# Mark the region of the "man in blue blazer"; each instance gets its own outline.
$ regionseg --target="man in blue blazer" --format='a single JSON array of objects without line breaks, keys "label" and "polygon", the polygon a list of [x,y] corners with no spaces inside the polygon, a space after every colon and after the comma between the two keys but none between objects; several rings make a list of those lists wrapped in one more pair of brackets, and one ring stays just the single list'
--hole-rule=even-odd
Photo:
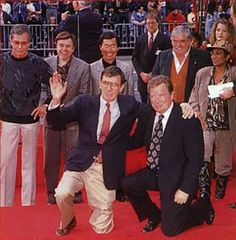
[{"label": "man in blue blazer", "polygon": [[[197,188],[198,177],[203,160],[204,152],[203,136],[200,121],[196,118],[183,120],[181,109],[173,100],[173,86],[168,77],[160,75],[151,79],[148,84],[148,90],[152,108],[148,109],[139,118],[136,132],[132,137],[130,141],[130,149],[141,147],[143,144],[146,148],[148,158],[147,167],[126,177],[122,181],[121,186],[127,195],[140,221],[148,219],[147,225],[143,228],[143,232],[153,231],[161,221],[161,228],[163,233],[168,236],[174,236],[193,226],[203,224],[204,220],[208,224],[212,224],[214,217],[214,210],[211,204],[209,197],[199,198],[192,206],[191,203]],[[146,190],[156,190],[160,191],[161,211],[152,201]],[[158,134],[158,137],[154,135],[156,130]],[[161,125],[161,130],[156,127]]]},{"label": "man in blue blazer", "polygon": [[[47,117],[48,123],[53,125],[56,130],[71,122],[78,122],[80,128],[78,141],[76,146],[71,152],[66,162],[65,171],[61,180],[56,190],[56,200],[61,212],[61,221],[59,229],[55,233],[60,236],[66,235],[76,224],[75,215],[73,207],[73,199],[74,193],[85,187],[89,205],[92,209],[92,214],[89,221],[97,233],[107,233],[111,231],[113,227],[113,220],[112,203],[115,199],[115,191],[122,176],[125,168],[125,158],[127,142],[130,131],[140,108],[140,103],[132,96],[119,95],[122,91],[125,84],[125,80],[123,72],[116,66],[107,67],[102,73],[100,83],[101,95],[93,96],[81,96],[75,99],[71,106],[59,108],[62,98],[66,91],[66,84],[61,84],[60,75],[55,74],[51,83],[51,91],[53,98],[48,110]],[[110,109],[109,132],[103,143],[98,141],[102,132],[107,103],[110,103]]]}]

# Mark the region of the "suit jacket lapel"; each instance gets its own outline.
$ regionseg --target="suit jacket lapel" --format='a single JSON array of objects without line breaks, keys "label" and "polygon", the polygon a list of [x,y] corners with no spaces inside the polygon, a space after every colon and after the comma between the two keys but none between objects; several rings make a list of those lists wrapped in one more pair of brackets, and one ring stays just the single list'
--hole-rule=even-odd
[{"label": "suit jacket lapel", "polygon": [[[100,74],[101,74],[101,73],[104,69],[102,61],[102,58],[97,62],[96,67],[96,71]],[[101,75],[99,75],[99,76],[100,76]],[[99,78],[99,80],[100,80],[100,79]]]},{"label": "suit jacket lapel", "polygon": [[172,140],[174,135],[176,124],[176,118],[177,110],[177,106],[174,102],[174,105],[168,120],[167,123],[163,136],[162,142],[161,149],[162,152],[166,150],[164,149],[168,149],[168,145],[170,144],[171,138]]},{"label": "suit jacket lapel", "polygon": [[[148,41],[148,33],[146,32],[144,36],[143,34],[143,40],[142,38],[143,44],[143,48],[146,53],[149,54]],[[142,52],[142,49],[141,50]]]},{"label": "suit jacket lapel", "polygon": [[119,97],[118,95],[118,99],[117,99],[119,107],[120,112],[120,116],[119,117],[110,130],[110,131],[105,141],[109,141],[109,140],[112,136],[115,131],[115,133],[119,132],[119,128],[122,128],[122,124],[120,124],[125,118],[127,114],[126,108],[124,103]]},{"label": "suit jacket lapel", "polygon": [[165,64],[165,66],[168,66],[164,69],[166,69],[166,73],[165,71],[164,75],[168,76],[171,71],[171,67],[173,58],[172,50],[171,49],[168,53]]},{"label": "suit jacket lapel", "polygon": [[153,46],[151,51],[152,55],[154,53],[155,55],[155,53],[158,49],[158,47],[157,47],[159,44],[160,37],[160,33],[159,31],[153,43]]},{"label": "suit jacket lapel", "polygon": [[97,141],[97,130],[99,117],[100,101],[100,95],[98,95],[94,97],[93,102],[93,106],[91,107],[94,112],[95,113],[91,116],[95,116],[90,118],[91,131],[93,134],[93,136],[96,143]]},{"label": "suit jacket lapel", "polygon": [[185,96],[188,91],[189,93],[191,88],[192,89],[193,85],[192,87],[193,82],[192,79],[195,79],[195,76],[194,76],[196,72],[195,68],[198,62],[197,62],[198,60],[196,56],[193,48],[191,48],[189,55],[189,61],[187,74],[186,78],[187,82],[186,80],[185,94]]},{"label": "suit jacket lapel", "polygon": [[79,70],[76,66],[75,61],[75,57],[72,56],[72,57],[68,73],[67,80],[67,88],[69,93],[70,88],[74,87],[73,86],[74,81],[77,79],[78,70]]},{"label": "suit jacket lapel", "polygon": [[54,72],[57,71],[57,56],[53,56],[49,64],[50,64],[50,65]]},{"label": "suit jacket lapel", "polygon": [[151,113],[150,116],[147,121],[147,130],[145,136],[145,142],[147,142],[147,149],[149,150],[150,145],[152,137],[153,127],[154,122],[156,113],[153,109],[151,109]]}]

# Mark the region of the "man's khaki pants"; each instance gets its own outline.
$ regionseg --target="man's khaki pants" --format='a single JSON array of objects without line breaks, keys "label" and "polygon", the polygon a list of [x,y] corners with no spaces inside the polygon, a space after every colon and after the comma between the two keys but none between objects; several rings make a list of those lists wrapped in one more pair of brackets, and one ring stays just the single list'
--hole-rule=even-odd
[{"label": "man's khaki pants", "polygon": [[90,168],[85,171],[81,172],[69,171],[65,171],[59,184],[55,191],[56,200],[61,212],[61,221],[60,228],[64,228],[68,225],[75,215],[73,204],[73,199],[74,193],[80,191],[84,186],[87,194],[87,200],[90,207],[93,210],[89,221],[93,228],[95,232],[100,233],[107,233],[111,231],[113,227],[113,216],[112,203],[115,199],[115,190],[107,190],[104,184],[103,175],[102,164],[97,163],[93,163]]}]

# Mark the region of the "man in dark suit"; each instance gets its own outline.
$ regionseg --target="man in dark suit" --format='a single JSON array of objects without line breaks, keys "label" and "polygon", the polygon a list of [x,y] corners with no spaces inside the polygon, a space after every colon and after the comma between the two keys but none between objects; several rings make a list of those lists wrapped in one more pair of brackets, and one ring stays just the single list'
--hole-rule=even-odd
[{"label": "man in dark suit", "polygon": [[[192,206],[191,203],[197,187],[198,175],[203,161],[204,151],[203,136],[200,121],[195,118],[184,120],[182,119],[181,108],[173,100],[173,86],[168,77],[160,75],[150,80],[148,84],[148,90],[152,108],[148,109],[138,120],[138,124],[136,132],[131,139],[130,144],[130,148],[136,148],[145,145],[148,158],[147,167],[139,171],[124,178],[121,184],[123,189],[127,195],[140,221],[148,219],[147,225],[143,228],[143,232],[153,231],[160,222],[163,233],[168,236],[174,236],[193,226],[203,224],[204,220],[208,224],[212,224],[214,217],[214,210],[208,197],[198,199]],[[146,190],[156,190],[160,191],[161,210],[153,203]]]},{"label": "man in dark suit", "polygon": [[209,53],[205,50],[193,48],[191,46],[191,39],[190,30],[184,26],[177,26],[172,30],[171,40],[173,48],[162,52],[161,51],[157,58],[152,72],[152,76],[156,76],[160,74],[170,77],[174,87],[175,96],[174,97],[175,101],[180,102],[188,102],[191,92],[195,82],[195,76],[197,71],[202,68],[206,66],[212,65]]},{"label": "man in dark suit", "polygon": [[[71,122],[78,122],[80,127],[77,145],[69,155],[63,176],[56,190],[56,200],[61,212],[61,221],[59,229],[55,233],[60,236],[66,235],[76,224],[75,215],[73,207],[73,194],[85,187],[86,189],[88,202],[93,211],[89,221],[97,233],[107,233],[111,231],[113,227],[113,220],[112,203],[115,199],[115,191],[123,174],[125,166],[125,152],[130,131],[140,108],[140,103],[136,101],[133,96],[123,95],[119,95],[122,91],[125,84],[125,80],[123,72],[117,66],[110,66],[102,72],[100,84],[101,91],[101,95],[93,96],[79,96],[71,105],[60,110],[59,106],[62,98],[66,91],[66,84],[61,84],[60,75],[54,74],[53,81],[51,81],[51,91],[53,98],[47,114],[47,119],[49,124],[53,124],[54,128],[58,129]],[[109,131],[105,132],[105,126]],[[101,141],[102,136],[105,141]]]},{"label": "man in dark suit", "polygon": [[138,38],[135,44],[132,57],[132,61],[135,69],[138,75],[138,88],[142,102],[146,103],[148,98],[147,89],[147,83],[150,79],[152,70],[158,54],[163,50],[171,48],[171,43],[169,37],[162,33],[159,28],[160,24],[160,20],[156,13],[151,13],[146,16],[146,27],[147,31]]},{"label": "man in dark suit", "polygon": [[90,1],[72,1],[73,7],[77,13],[67,17],[67,13],[64,14],[62,18],[63,20],[55,31],[55,37],[59,32],[66,31],[73,33],[76,37],[78,41],[77,48],[75,49],[74,56],[78,57],[88,63],[91,63],[98,60],[100,57],[99,42],[99,38],[102,32],[102,19],[101,15],[92,12],[90,8]]}]

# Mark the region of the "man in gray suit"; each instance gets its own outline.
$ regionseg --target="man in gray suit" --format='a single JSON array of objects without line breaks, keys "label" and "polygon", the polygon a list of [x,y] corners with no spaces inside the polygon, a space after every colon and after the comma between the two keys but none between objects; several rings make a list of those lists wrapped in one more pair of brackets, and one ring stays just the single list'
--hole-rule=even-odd
[{"label": "man in gray suit", "polygon": [[[101,74],[104,69],[110,66],[116,66],[120,68],[124,74],[126,80],[126,84],[121,94],[126,95],[134,95],[134,83],[132,77],[133,72],[133,68],[131,64],[125,63],[121,61],[116,58],[119,48],[119,39],[116,33],[111,31],[107,31],[107,32],[102,33],[99,40],[99,45],[102,56],[102,58],[97,61],[93,62],[91,65],[92,87],[92,95],[98,95],[100,92],[100,88],[99,83],[101,78]],[[126,200],[124,193],[120,190],[116,190],[116,200],[122,202]]]},{"label": "man in gray suit", "polygon": [[[76,44],[76,37],[71,33],[65,31],[58,34],[55,39],[58,56],[53,56],[45,59],[54,71],[57,71],[62,77],[62,81],[67,81],[67,91],[62,101],[62,107],[67,107],[75,97],[79,95],[89,94],[90,84],[89,85],[90,77],[90,66],[85,62],[73,56]],[[45,162],[44,169],[45,178],[48,200],[48,204],[57,204],[54,195],[55,194],[54,190],[58,184],[58,178],[61,160],[61,150],[64,154],[64,160],[68,159],[68,155],[77,142],[79,127],[76,122],[68,124],[62,131],[54,130],[45,119],[44,130],[44,158]],[[80,193],[76,193],[74,199],[74,203],[81,202],[82,198]],[[48,93],[46,97],[51,97]]]},{"label": "man in gray suit", "polygon": [[102,33],[99,40],[99,44],[100,50],[102,54],[102,58],[95,62],[91,63],[92,88],[92,94],[95,95],[99,94],[100,92],[99,82],[101,78],[101,74],[104,69],[112,65],[116,66],[120,68],[124,74],[127,82],[123,91],[122,94],[127,95],[134,95],[134,83],[132,80],[133,69],[132,65],[123,62],[117,59],[117,55],[119,48],[119,39],[116,33],[111,31],[107,31],[107,32]]}]

